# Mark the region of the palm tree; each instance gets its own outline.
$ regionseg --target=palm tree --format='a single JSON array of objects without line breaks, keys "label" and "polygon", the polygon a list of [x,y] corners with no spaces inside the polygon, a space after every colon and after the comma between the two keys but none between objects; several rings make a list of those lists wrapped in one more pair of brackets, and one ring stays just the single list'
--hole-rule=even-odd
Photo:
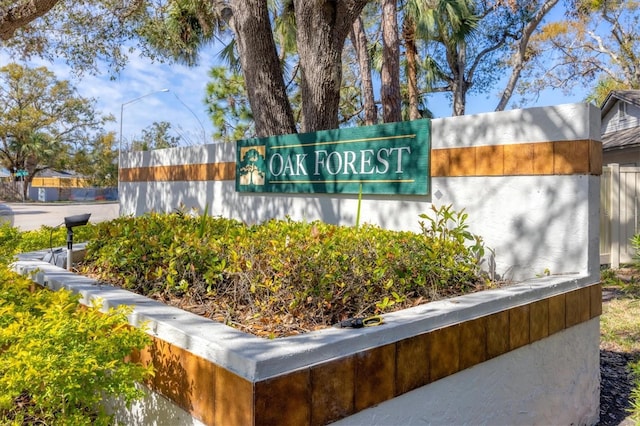
[{"label": "palm tree", "polygon": [[[421,39],[440,42],[446,47],[447,59],[450,64],[465,64],[466,40],[473,35],[480,18],[474,11],[474,4],[472,0],[408,0],[403,9],[404,13],[403,32],[405,43],[407,66],[407,76],[409,99],[409,115],[411,119],[420,118],[419,99],[417,83],[417,41]],[[453,66],[454,78],[449,80],[449,85],[454,94],[454,115],[462,115],[464,111],[464,94],[468,88],[464,81],[464,68]],[[437,66],[436,62],[427,57],[423,63],[427,77],[427,83],[432,83],[446,78],[445,73]]]}]

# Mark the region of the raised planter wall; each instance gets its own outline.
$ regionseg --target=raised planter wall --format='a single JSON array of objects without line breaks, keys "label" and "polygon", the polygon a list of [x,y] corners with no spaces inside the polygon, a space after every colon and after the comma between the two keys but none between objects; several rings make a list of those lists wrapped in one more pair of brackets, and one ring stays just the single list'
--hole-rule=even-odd
[{"label": "raised planter wall", "polygon": [[[431,155],[430,168],[432,193],[427,196],[363,196],[360,221],[376,224],[388,229],[419,230],[419,214],[429,212],[432,204],[439,206],[452,204],[455,210],[465,209],[468,214],[471,231],[484,237],[488,246],[495,250],[495,265],[489,265],[500,277],[518,280],[530,278],[548,271],[552,273],[568,273],[584,271],[591,265],[598,270],[598,263],[592,263],[592,257],[598,255],[599,208],[587,201],[599,195],[599,178],[602,171],[602,151],[600,139],[600,110],[589,103],[562,105],[432,120]],[[235,192],[235,144],[229,143],[122,154],[119,191],[121,215],[140,215],[149,211],[170,212],[181,206],[203,210],[208,204],[210,214],[237,218],[249,223],[261,222],[269,218],[290,216],[294,220],[321,220],[325,222],[349,225],[355,224],[358,203],[356,195],[314,194],[252,194]]]},{"label": "raised planter wall", "polygon": [[[131,323],[147,321],[154,343],[139,359],[153,362],[158,372],[149,384],[149,399],[119,416],[127,424],[285,425],[360,424],[595,424],[598,420],[599,390],[599,316],[601,312],[598,243],[599,176],[601,169],[599,110],[584,103],[437,120],[433,122],[431,173],[432,194],[426,197],[364,197],[363,220],[394,229],[417,229],[418,214],[428,211],[431,203],[467,209],[473,232],[482,235],[495,251],[495,273],[518,279],[518,284],[432,303],[385,315],[385,325],[355,330],[333,328],[281,339],[265,340],[122,290],[104,286],[38,260],[43,253],[26,254],[14,267],[50,288],[69,287],[81,293],[85,302],[97,297],[106,301],[106,308],[124,303],[136,305]],[[182,204],[203,209],[208,202],[216,214],[257,222],[272,216],[353,224],[358,199],[352,196],[265,196],[234,193],[234,145],[213,145],[124,155],[120,189],[123,214],[141,214],[147,211],[170,211]]]},{"label": "raised planter wall", "polygon": [[385,315],[385,325],[361,329],[327,329],[296,336],[272,340],[262,339],[184,311],[120,289],[99,285],[94,281],[40,261],[33,255],[15,263],[15,269],[51,289],[68,288],[81,294],[83,304],[97,298],[103,300],[105,309],[122,304],[135,305],[131,323],[147,322],[154,342],[138,359],[155,363],[156,375],[147,385],[152,390],[147,399],[130,410],[119,412],[119,420],[126,424],[284,425],[363,424],[369,425],[410,424],[597,424],[599,401],[599,317],[601,313],[601,287],[588,276],[580,275],[542,278],[504,288],[444,300]]}]

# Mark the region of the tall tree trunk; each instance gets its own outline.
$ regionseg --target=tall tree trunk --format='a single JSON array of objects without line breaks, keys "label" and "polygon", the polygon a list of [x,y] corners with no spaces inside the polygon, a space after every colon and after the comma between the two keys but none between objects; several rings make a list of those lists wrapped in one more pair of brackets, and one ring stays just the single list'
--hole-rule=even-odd
[{"label": "tall tree trunk", "polygon": [[465,74],[466,62],[466,43],[463,40],[456,45],[453,45],[447,55],[453,75],[452,87],[453,103],[453,116],[460,116],[465,114],[466,100],[466,94],[468,90],[468,85]]},{"label": "tall tree trunk", "polygon": [[13,4],[5,6],[0,6],[0,40],[7,41],[12,37],[16,30],[26,25],[32,21],[44,15],[60,1],[58,0],[34,0],[26,2],[24,1],[18,2],[12,2]]},{"label": "tall tree trunk", "polygon": [[372,125],[377,123],[377,109],[375,103],[374,91],[372,82],[370,62],[368,52],[368,43],[362,20],[359,16],[353,23],[351,34],[351,38],[358,60],[360,70],[361,88],[363,99],[364,118],[366,125]]},{"label": "tall tree trunk", "polygon": [[297,30],[297,42],[300,61],[302,106],[302,132],[308,132],[327,129],[334,129],[338,127],[338,112],[342,79],[342,66],[341,57],[346,37],[349,33],[354,22],[368,0],[294,0]]},{"label": "tall tree trunk", "polygon": [[402,120],[401,113],[400,77],[399,66],[399,40],[397,19],[396,0],[382,0],[382,25],[383,47],[383,60],[381,74],[381,97],[384,122],[398,122]]},{"label": "tall tree trunk", "polygon": [[249,101],[255,123],[257,137],[265,137],[273,135],[296,133],[296,128],[294,118],[286,91],[268,13],[267,0],[231,0],[230,4],[232,11],[231,26],[235,34],[242,69],[245,78]]},{"label": "tall tree trunk", "polygon": [[421,118],[421,115],[418,107],[419,103],[417,81],[417,58],[416,35],[416,24],[414,19],[410,16],[406,16],[403,25],[403,36],[405,44],[405,54],[407,63],[406,68],[407,77],[409,112],[409,120],[415,120]]},{"label": "tall tree trunk", "polygon": [[495,111],[503,111],[511,98],[518,82],[522,71],[527,61],[527,51],[531,36],[538,27],[544,17],[558,2],[558,0],[546,0],[533,17],[527,24],[522,31],[522,36],[519,41],[518,46],[518,50],[514,54],[514,58],[512,72],[506,85]]}]

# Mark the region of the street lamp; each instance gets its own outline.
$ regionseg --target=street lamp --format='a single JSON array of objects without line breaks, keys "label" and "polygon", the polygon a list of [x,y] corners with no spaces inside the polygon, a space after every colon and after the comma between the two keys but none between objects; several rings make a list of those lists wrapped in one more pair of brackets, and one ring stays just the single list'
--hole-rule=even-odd
[{"label": "street lamp", "polygon": [[163,89],[151,92],[128,101],[121,104],[120,125],[119,151],[118,149],[119,156],[119,162],[118,164],[120,169],[120,156],[122,147],[123,133],[123,111],[125,106],[148,96],[155,95],[153,94],[164,92],[169,92],[169,89],[165,88]]},{"label": "street lamp", "polygon": [[191,108],[185,103],[180,99],[176,93],[172,92],[172,93],[175,97],[192,115],[196,120],[200,126],[202,131],[203,139],[203,144],[206,144],[206,132],[204,127],[201,121]]}]

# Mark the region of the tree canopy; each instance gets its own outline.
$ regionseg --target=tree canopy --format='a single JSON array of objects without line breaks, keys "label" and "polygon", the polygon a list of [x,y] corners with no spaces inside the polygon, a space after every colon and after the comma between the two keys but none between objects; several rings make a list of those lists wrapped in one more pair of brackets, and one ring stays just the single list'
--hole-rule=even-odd
[{"label": "tree canopy", "polygon": [[225,88],[219,71],[212,70],[213,80],[206,95],[213,123],[229,138],[246,131],[255,137],[332,128],[340,126],[429,116],[428,100],[431,93],[450,93],[453,115],[465,114],[468,95],[498,92],[494,110],[506,109],[515,93],[527,100],[544,87],[570,88],[574,84],[599,79],[600,91],[621,85],[633,89],[638,79],[637,41],[638,5],[634,2],[571,0],[564,22],[544,23],[559,0],[407,0],[376,2],[368,0],[220,0],[213,2],[202,0],[105,0],[73,2],[69,0],[24,0],[0,4],[0,37],[5,47],[27,58],[36,55],[51,58],[62,55],[79,73],[96,70],[96,63],[106,60],[115,72],[126,62],[126,48],[136,46],[152,57],[195,65],[203,49],[212,44],[220,45],[232,87]]},{"label": "tree canopy", "polygon": [[78,96],[74,87],[69,81],[59,80],[46,67],[27,68],[17,64],[10,64],[0,68],[0,163],[10,171],[23,170],[28,171],[28,181],[43,170],[50,168],[65,169],[73,155],[85,146],[90,134],[101,129],[107,121],[114,118],[98,116],[94,109],[95,100]]},{"label": "tree canopy", "polygon": [[637,1],[585,0],[573,0],[563,21],[547,23],[534,39],[531,48],[535,58],[529,65],[526,70],[528,84],[521,85],[521,91],[535,97],[540,91],[550,87],[570,91],[576,87],[588,87],[592,89],[588,99],[600,104],[612,89],[640,89],[640,11],[640,5]]}]

